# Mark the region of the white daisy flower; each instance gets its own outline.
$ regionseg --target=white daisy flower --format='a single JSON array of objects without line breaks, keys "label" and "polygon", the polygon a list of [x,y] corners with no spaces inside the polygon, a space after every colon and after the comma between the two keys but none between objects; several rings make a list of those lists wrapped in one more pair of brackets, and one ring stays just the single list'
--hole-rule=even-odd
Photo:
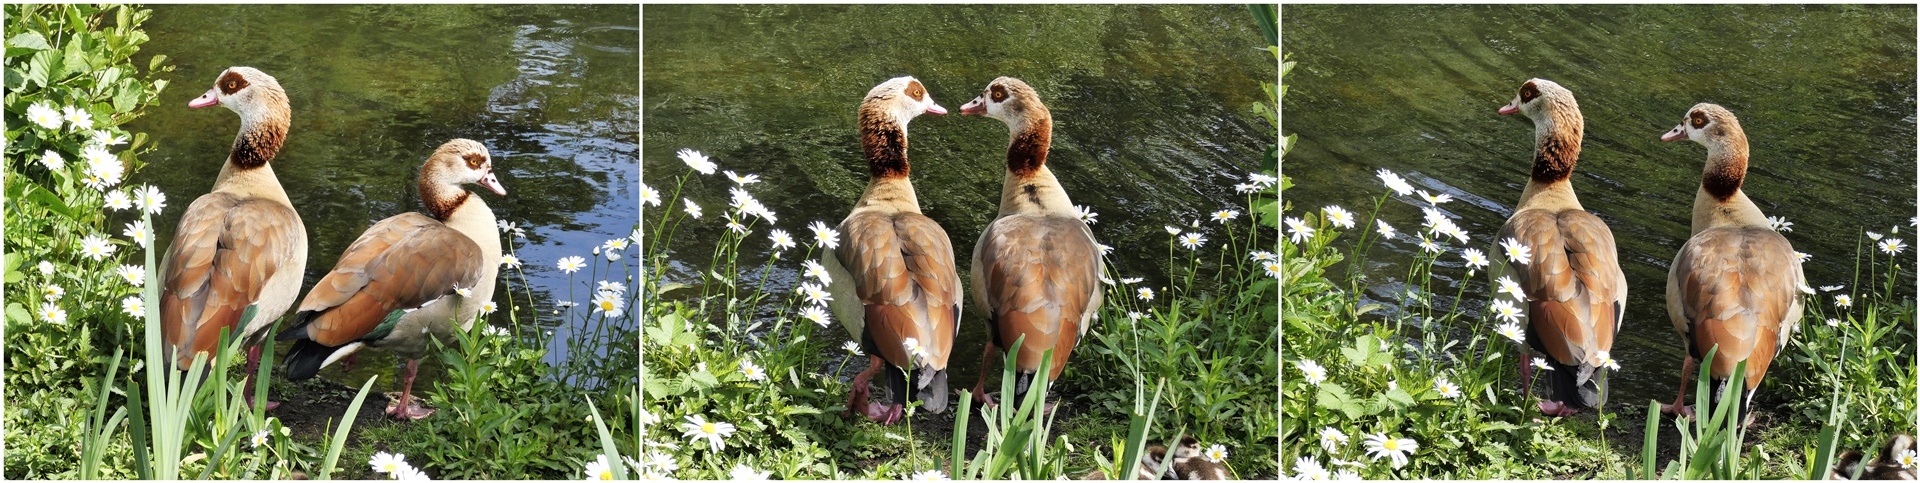
[{"label": "white daisy flower", "polygon": [[842,343],[841,349],[855,356],[859,356],[863,355],[860,344],[854,341],[849,340]]},{"label": "white daisy flower", "polygon": [[809,303],[816,304],[823,304],[833,300],[832,296],[822,285],[809,282],[802,283],[798,291],[808,299]]},{"label": "white daisy flower", "polygon": [[1818,289],[1823,292],[1830,292],[1844,288],[1844,285],[1831,285],[1827,286],[1822,286]]},{"label": "white daisy flower", "polygon": [[1265,262],[1262,266],[1266,274],[1272,277],[1279,278],[1282,268],[1279,262],[1269,261],[1271,262]]},{"label": "white daisy flower", "polygon": [[1876,241],[1880,240],[1884,236],[1881,234],[1876,232],[1870,231],[1865,231],[1866,234],[1871,240]]},{"label": "white daisy flower", "polygon": [[1767,216],[1766,218],[1771,228],[1780,232],[1791,232],[1793,223],[1780,216]]},{"label": "white daisy flower", "polygon": [[85,131],[92,129],[93,123],[90,114],[86,110],[78,108],[74,106],[63,107],[63,116],[69,125],[70,131],[75,132]]},{"label": "white daisy flower", "polygon": [[1150,301],[1154,298],[1155,294],[1154,290],[1149,287],[1141,287],[1136,290],[1137,295],[1141,300]]},{"label": "white daisy flower", "polygon": [[1224,446],[1219,444],[1213,444],[1203,454],[1207,459],[1215,463],[1221,463],[1228,457],[1228,453]]},{"label": "white daisy flower", "polygon": [[1205,236],[1197,232],[1193,232],[1179,236],[1179,241],[1181,245],[1192,250],[1196,250],[1203,245],[1206,240]]},{"label": "white daisy flower", "polygon": [[152,237],[151,233],[147,228],[144,220],[137,220],[127,224],[123,234],[140,246],[144,248],[148,247]]},{"label": "white daisy flower", "polygon": [[730,479],[744,481],[764,481],[769,479],[770,472],[762,471],[757,471],[745,465],[736,465],[729,473]]},{"label": "white daisy flower", "polygon": [[62,124],[62,120],[59,112],[46,103],[41,103],[36,103],[28,107],[27,115],[28,120],[44,129],[51,130],[58,130]]},{"label": "white daisy flower", "polygon": [[1803,262],[1811,259],[1812,257],[1810,254],[1796,251],[1793,255],[1796,257],[1796,261]]},{"label": "white daisy flower", "polygon": [[497,311],[498,307],[496,302],[489,300],[481,304],[480,316],[485,316]]},{"label": "white daisy flower", "polygon": [[1176,236],[1182,233],[1182,229],[1176,227],[1170,226],[1162,226],[1170,235]]},{"label": "white daisy flower", "polygon": [[1828,318],[1825,323],[1831,327],[1838,327],[1841,323],[1840,319],[1834,318]]},{"label": "white daisy flower", "polygon": [[1597,366],[1616,371],[1620,370],[1620,367],[1614,359],[1610,356],[1609,351],[1597,351],[1594,355],[1595,360],[1598,362]]},{"label": "white daisy flower", "polygon": [[1534,367],[1538,369],[1551,371],[1554,370],[1542,357],[1534,357],[1531,362]]},{"label": "white daisy flower", "polygon": [[1337,205],[1331,205],[1323,208],[1326,220],[1331,223],[1342,228],[1351,228],[1356,225],[1353,214],[1347,210]]},{"label": "white daisy flower", "polygon": [[1260,188],[1258,185],[1246,183],[1238,183],[1234,185],[1234,190],[1238,193],[1251,193],[1259,190]]},{"label": "white daisy flower", "polygon": [[662,204],[660,193],[653,188],[644,184],[640,184],[640,199],[643,206],[647,205],[658,206]]},{"label": "white daisy flower", "polygon": [[143,267],[130,265],[120,265],[116,270],[116,274],[132,286],[137,287],[143,287],[145,271]]},{"label": "white daisy flower", "polygon": [[1417,442],[1411,439],[1401,438],[1390,438],[1383,434],[1367,435],[1365,446],[1369,454],[1375,462],[1382,458],[1389,458],[1396,469],[1403,467],[1408,460],[1407,456],[1417,450],[1419,446]]},{"label": "white daisy flower", "polygon": [[621,304],[617,294],[606,292],[600,292],[592,302],[595,312],[603,312],[606,319],[616,319],[621,317],[624,313],[623,304]]},{"label": "white daisy flower", "polygon": [[803,275],[812,278],[819,280],[824,284],[831,284],[831,276],[820,262],[813,260],[807,260],[803,262]]},{"label": "white daisy flower", "polygon": [[560,259],[557,264],[558,269],[565,273],[570,274],[577,272],[585,266],[585,262],[584,258],[577,256],[571,256]]},{"label": "white daisy flower", "polygon": [[1416,190],[1420,197],[1432,205],[1439,205],[1451,201],[1452,197],[1447,194],[1432,195],[1423,190]]},{"label": "white daisy flower", "polygon": [[1250,173],[1248,176],[1249,181],[1254,184],[1264,186],[1272,186],[1278,182],[1278,178],[1261,173]]},{"label": "white daisy flower", "polygon": [[1435,386],[1436,391],[1443,397],[1449,399],[1458,399],[1462,394],[1459,387],[1442,376],[1436,379]]},{"label": "white daisy flower", "polygon": [[1898,255],[1904,250],[1905,246],[1902,239],[1896,238],[1887,238],[1877,243],[1877,246],[1881,251],[1890,255]]},{"label": "white daisy flower", "polygon": [[1414,188],[1403,178],[1396,174],[1384,168],[1380,168],[1376,174],[1388,188],[1403,196],[1414,193]]},{"label": "white daisy flower", "polygon": [[1085,223],[1089,225],[1097,223],[1096,219],[1098,214],[1089,207],[1080,205],[1074,205],[1073,207],[1078,218]]},{"label": "white daisy flower", "polygon": [[687,214],[694,219],[700,219],[703,214],[702,208],[687,198],[683,198],[684,209]]},{"label": "white daisy flower", "polygon": [[777,252],[796,247],[794,239],[785,231],[780,229],[775,229],[770,231],[769,238]]},{"label": "white daisy flower", "polygon": [[269,434],[269,430],[262,430],[253,434],[249,439],[253,448],[258,448],[266,445],[270,441]]},{"label": "white daisy flower", "polygon": [[709,175],[713,174],[717,166],[706,156],[697,151],[689,149],[682,149],[677,152],[678,157],[691,168],[704,174]]},{"label": "white daisy flower", "polygon": [[803,319],[810,321],[823,328],[830,326],[830,318],[828,313],[819,306],[810,306],[801,310],[800,315]]},{"label": "white daisy flower", "polygon": [[766,380],[766,374],[764,370],[756,364],[750,360],[742,360],[740,363],[740,371],[748,380],[755,381]]},{"label": "white daisy flower", "polygon": [[758,182],[760,181],[759,176],[755,174],[739,175],[729,169],[723,173],[738,185],[742,186]]},{"label": "white daisy flower", "polygon": [[1319,433],[1321,446],[1325,449],[1328,454],[1337,453],[1339,448],[1348,442],[1349,438],[1346,434],[1330,426],[1326,426]]},{"label": "white daisy flower", "polygon": [[82,255],[96,261],[98,261],[112,254],[118,248],[105,238],[98,235],[90,235],[83,239],[80,249]]},{"label": "white daisy flower", "polygon": [[727,226],[728,229],[742,235],[747,233],[747,227],[739,222],[729,215],[727,218],[728,221]]},{"label": "white daisy flower", "polygon": [[91,142],[95,144],[106,146],[112,146],[126,143],[126,136],[117,136],[105,130],[98,130],[93,132]]},{"label": "white daisy flower", "polygon": [[1849,308],[1852,306],[1853,302],[1850,295],[1844,294],[1834,296],[1834,303],[1836,307],[1843,308]]},{"label": "white daisy flower", "polygon": [[1377,219],[1376,221],[1378,225],[1377,232],[1385,239],[1394,239],[1396,231],[1383,220]]},{"label": "white daisy flower", "polygon": [[157,187],[150,185],[146,185],[134,191],[134,202],[141,210],[153,215],[159,215],[164,209],[166,201],[166,196]]},{"label": "white daisy flower", "polygon": [[1211,217],[1214,221],[1225,224],[1237,218],[1240,213],[1235,210],[1221,210],[1213,213]]},{"label": "white daisy flower", "polygon": [[1501,241],[1501,246],[1507,258],[1510,262],[1519,263],[1523,265],[1528,264],[1531,258],[1531,248],[1522,244],[1515,238],[1510,237]]},{"label": "white daisy flower", "polygon": [[818,221],[814,221],[808,227],[814,234],[816,241],[816,246],[834,249],[838,247],[838,232],[833,228],[829,227],[822,222]]},{"label": "white daisy flower", "polygon": [[685,422],[680,425],[684,431],[683,435],[691,442],[696,443],[703,439],[707,441],[711,452],[717,452],[724,447],[724,439],[732,434],[736,430],[733,424],[718,421],[710,422],[705,419],[703,415],[696,414],[685,416]]},{"label": "white daisy flower", "polygon": [[57,325],[65,325],[68,314],[56,304],[50,302],[42,305],[39,315],[42,320]]},{"label": "white daisy flower", "polygon": [[615,476],[605,454],[598,454],[595,461],[589,462],[585,465],[584,471],[586,475],[584,479],[588,481],[607,480],[614,480]]},{"label": "white daisy flower", "polygon": [[1303,375],[1310,384],[1317,386],[1328,378],[1326,369],[1315,361],[1304,359],[1296,363],[1296,367]]},{"label": "white daisy flower", "polygon": [[57,151],[50,150],[45,150],[40,160],[41,164],[51,171],[61,171],[65,166],[65,160]]},{"label": "white daisy flower", "polygon": [[920,481],[946,481],[950,480],[947,474],[940,470],[928,470],[914,473],[909,480]]},{"label": "white daisy flower", "polygon": [[508,268],[517,269],[522,266],[522,262],[513,254],[503,254],[499,263],[500,265]]},{"label": "white daisy flower", "polygon": [[411,466],[404,461],[404,454],[394,454],[383,451],[379,451],[369,461],[373,471],[379,473],[393,474],[404,468],[408,468]]},{"label": "white daisy flower", "polygon": [[58,301],[64,296],[65,290],[61,286],[53,284],[47,284],[42,289],[43,296],[46,301]]},{"label": "white daisy flower", "polygon": [[1289,236],[1293,243],[1298,244],[1311,239],[1315,230],[1304,223],[1300,218],[1289,217],[1284,219],[1284,221],[1290,233]]},{"label": "white daisy flower", "polygon": [[1422,249],[1424,251],[1431,253],[1438,253],[1442,251],[1441,247],[1423,236],[1418,244]]},{"label": "white daisy flower", "polygon": [[1522,287],[1510,277],[1503,275],[1497,282],[1499,286],[1498,293],[1510,295],[1518,301],[1525,301],[1525,296]]},{"label": "white daisy flower", "polygon": [[1261,250],[1263,251],[1256,251],[1250,252],[1250,257],[1251,261],[1270,261],[1277,260],[1277,256],[1272,252]]},{"label": "white daisy flower", "polygon": [[124,210],[134,207],[131,199],[124,190],[115,190],[106,193],[103,200],[105,207],[112,209],[116,211]]},{"label": "white daisy flower", "polygon": [[122,311],[135,318],[143,317],[145,313],[144,301],[140,296],[137,295],[133,296],[129,296],[122,300]]},{"label": "white daisy flower", "polygon": [[1508,322],[1501,325],[1496,328],[1496,333],[1500,335],[1508,338],[1516,343],[1525,343],[1525,337],[1523,332],[1517,322]]},{"label": "white daisy flower", "polygon": [[1479,249],[1469,248],[1463,251],[1463,257],[1470,268],[1477,269],[1485,268],[1489,265],[1489,261]]},{"label": "white daisy flower", "polygon": [[43,276],[50,276],[55,272],[55,267],[49,261],[43,260],[37,263],[37,269],[41,272]]}]

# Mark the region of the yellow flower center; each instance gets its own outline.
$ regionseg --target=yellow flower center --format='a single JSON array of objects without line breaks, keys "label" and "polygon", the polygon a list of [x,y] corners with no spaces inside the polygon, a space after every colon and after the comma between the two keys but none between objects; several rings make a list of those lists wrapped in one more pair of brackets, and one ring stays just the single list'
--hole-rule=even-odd
[{"label": "yellow flower center", "polygon": [[717,427],[713,423],[710,422],[701,424],[701,432],[708,434],[717,434]]},{"label": "yellow flower center", "polygon": [[398,470],[397,465],[392,463],[388,463],[383,466],[383,472],[391,473]]},{"label": "yellow flower center", "polygon": [[1390,439],[1385,441],[1382,445],[1383,448],[1392,451],[1399,451],[1399,445],[1397,441]]},{"label": "yellow flower center", "polygon": [[614,476],[610,470],[602,470],[598,475],[598,479],[603,480],[613,480]]}]

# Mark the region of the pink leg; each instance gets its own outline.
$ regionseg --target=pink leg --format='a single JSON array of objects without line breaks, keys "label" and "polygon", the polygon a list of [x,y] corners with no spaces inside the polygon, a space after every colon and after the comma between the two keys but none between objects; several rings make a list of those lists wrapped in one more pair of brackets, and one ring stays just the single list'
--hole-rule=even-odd
[{"label": "pink leg", "polygon": [[1523,394],[1530,397],[1531,383],[1531,379],[1533,372],[1533,367],[1525,354],[1523,352],[1519,362],[1520,368],[1520,373],[1522,376]]},{"label": "pink leg", "polygon": [[417,420],[422,419],[433,414],[436,410],[424,408],[414,403],[410,394],[412,384],[416,376],[419,363],[419,359],[413,359],[408,362],[404,376],[403,389],[400,399],[388,408],[388,414],[396,419]]},{"label": "pink leg", "polygon": [[341,366],[343,371],[350,372],[355,364],[357,364],[358,352],[355,352],[348,355],[340,360]]},{"label": "pink leg", "polygon": [[972,399],[977,407],[981,409],[989,409],[996,405],[995,401],[986,394],[984,385],[991,366],[991,362],[997,358],[998,349],[990,342],[983,352],[983,356],[978,380],[973,389]]},{"label": "pink leg", "polygon": [[851,414],[857,411],[870,418],[874,418],[874,411],[869,407],[870,389],[870,381],[874,374],[884,366],[884,360],[878,356],[870,356],[869,366],[856,375],[852,382],[848,401],[846,414]]},{"label": "pink leg", "polygon": [[[257,373],[259,358],[260,360],[262,348],[256,345],[249,350],[248,355],[248,361],[243,386],[243,397],[247,405],[251,408],[254,404],[253,395],[254,395],[253,384],[263,382],[250,379]],[[273,410],[280,406],[281,402],[271,401],[270,400],[265,403],[265,410]]]},{"label": "pink leg", "polygon": [[1666,414],[1678,414],[1682,417],[1691,418],[1694,410],[1684,404],[1685,395],[1695,369],[1696,361],[1689,355],[1683,364],[1682,372],[1682,381],[1674,403],[1670,405],[1662,405],[1662,412]]}]

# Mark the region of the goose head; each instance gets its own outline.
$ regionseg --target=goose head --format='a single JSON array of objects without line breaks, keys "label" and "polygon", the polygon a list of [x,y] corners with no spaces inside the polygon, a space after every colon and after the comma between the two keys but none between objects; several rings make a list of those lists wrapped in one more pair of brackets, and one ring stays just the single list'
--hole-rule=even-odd
[{"label": "goose head", "polygon": [[240,115],[244,121],[286,115],[288,101],[284,91],[275,78],[255,68],[237,66],[228,68],[218,76],[212,88],[189,103],[188,107],[195,109],[214,106],[224,106]]},{"label": "goose head", "polygon": [[911,75],[894,78],[873,87],[865,97],[861,109],[863,116],[882,114],[893,119],[901,129],[905,129],[912,119],[922,114],[944,115],[948,111],[933,100],[923,84]]},{"label": "goose head", "polygon": [[1027,129],[1032,123],[1041,120],[1050,120],[1050,112],[1042,102],[1034,89],[1019,79],[1011,77],[1000,77],[990,83],[983,93],[962,107],[960,113],[964,115],[981,115],[1003,121],[1016,134]]},{"label": "goose head", "polygon": [[454,139],[443,144],[429,158],[423,167],[419,180],[419,190],[423,201],[436,217],[444,220],[450,212],[464,202],[469,193],[460,187],[467,184],[477,184],[498,195],[505,196],[506,191],[492,171],[493,163],[488,149],[479,142],[466,139]]},{"label": "goose head", "polygon": [[1536,128],[1543,136],[1552,131],[1565,131],[1577,137],[1584,126],[1575,97],[1571,91],[1550,80],[1534,78],[1523,83],[1509,103],[1499,109],[1498,113],[1504,115],[1519,113],[1534,121]]},{"label": "goose head", "polygon": [[1671,141],[1687,139],[1707,146],[1710,152],[1737,147],[1744,150],[1746,139],[1736,116],[1722,106],[1709,103],[1699,103],[1689,109],[1682,122],[1661,137],[1661,141]]}]

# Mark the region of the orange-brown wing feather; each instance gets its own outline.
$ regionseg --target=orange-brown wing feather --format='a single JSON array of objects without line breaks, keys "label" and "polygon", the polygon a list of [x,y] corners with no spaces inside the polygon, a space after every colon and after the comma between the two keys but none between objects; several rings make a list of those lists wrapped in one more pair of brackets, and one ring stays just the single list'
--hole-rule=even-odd
[{"label": "orange-brown wing feather", "polygon": [[1097,249],[1084,223],[1077,219],[1031,215],[1009,215],[993,222],[982,237],[984,246],[979,249],[976,270],[984,270],[984,299],[998,329],[1000,347],[1009,347],[1022,336],[1026,337],[1016,358],[1018,370],[1036,371],[1046,350],[1054,350],[1049,377],[1057,379],[1083,331],[1081,325],[1088,312],[1098,308],[1092,306],[1100,289],[1100,260]]},{"label": "orange-brown wing feather", "polygon": [[1777,232],[1763,227],[1711,228],[1694,235],[1676,257],[1672,274],[1680,299],[1672,300],[1691,333],[1685,333],[1691,354],[1699,358],[1718,344],[1710,372],[1716,378],[1730,377],[1735,365],[1742,360],[1749,361],[1745,377],[1748,388],[1757,387],[1774,357],[1790,335],[1791,308],[1799,296],[1800,279],[1791,244]]},{"label": "orange-brown wing feather", "polygon": [[327,346],[337,346],[362,338],[375,329],[391,311],[415,308],[453,292],[456,287],[473,287],[479,280],[482,262],[479,247],[465,235],[429,217],[416,213],[407,213],[383,220],[370,228],[348,248],[331,271],[312,288],[299,307],[300,312],[317,311],[307,326],[308,338]]},{"label": "orange-brown wing feather", "polygon": [[162,332],[180,368],[190,363],[194,353],[214,351],[222,328],[238,335],[239,318],[247,306],[256,303],[266,283],[295,252],[295,245],[305,239],[296,213],[284,205],[266,200],[243,200],[224,193],[211,193],[197,198],[182,217],[165,258],[161,302]]},{"label": "orange-brown wing feather", "polygon": [[1577,366],[1587,362],[1597,351],[1609,351],[1621,320],[1625,287],[1612,234],[1602,220],[1582,210],[1551,211],[1540,209],[1530,209],[1515,213],[1501,230],[1499,239],[1513,238],[1531,248],[1529,264],[1510,268],[1526,295],[1532,345],[1562,364]]},{"label": "orange-brown wing feather", "polygon": [[908,368],[910,359],[903,345],[905,338],[915,338],[927,353],[926,363],[936,369],[945,369],[950,355],[958,317],[958,303],[961,294],[951,243],[946,233],[936,222],[918,213],[860,213],[845,219],[839,229],[849,238],[835,251],[839,261],[855,279],[855,294],[865,308],[865,326],[884,358],[896,366]]}]

